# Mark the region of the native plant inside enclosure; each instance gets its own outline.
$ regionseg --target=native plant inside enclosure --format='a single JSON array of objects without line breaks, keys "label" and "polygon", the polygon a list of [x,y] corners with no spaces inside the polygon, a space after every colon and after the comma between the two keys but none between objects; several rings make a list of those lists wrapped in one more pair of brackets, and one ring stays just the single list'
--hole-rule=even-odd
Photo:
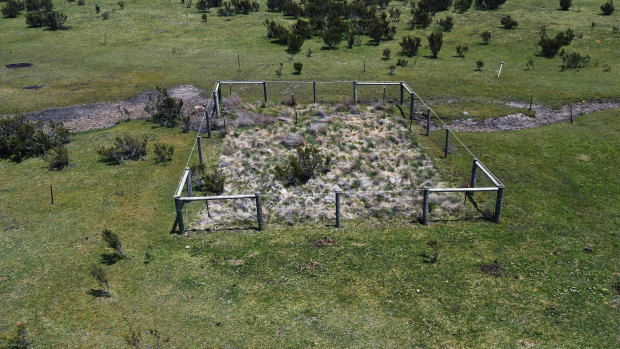
[{"label": "native plant inside enclosure", "polygon": [[276,179],[282,182],[287,186],[303,185],[311,179],[320,174],[328,172],[331,165],[331,158],[321,153],[319,149],[313,145],[302,145],[295,148],[296,154],[289,155],[288,161],[285,165],[277,164],[274,168]]},{"label": "native plant inside enclosure", "polygon": [[192,166],[190,170],[192,175],[192,181],[193,189],[202,192],[209,194],[217,195],[221,195],[224,191],[224,187],[226,180],[226,176],[219,169],[215,169],[212,171],[207,171],[206,167],[203,163]]}]

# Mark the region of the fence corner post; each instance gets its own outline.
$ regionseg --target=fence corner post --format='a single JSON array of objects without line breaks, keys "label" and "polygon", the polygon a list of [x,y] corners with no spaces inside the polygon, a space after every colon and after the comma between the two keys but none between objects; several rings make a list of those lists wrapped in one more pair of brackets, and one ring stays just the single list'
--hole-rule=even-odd
[{"label": "fence corner post", "polygon": [[449,135],[450,131],[447,127],[446,129],[445,144],[444,157],[446,158],[448,157],[449,147]]},{"label": "fence corner post", "polygon": [[430,129],[431,111],[429,107],[427,110],[427,115],[426,122],[427,120],[426,131],[426,135],[427,137],[430,136]]},{"label": "fence corner post", "polygon": [[216,116],[219,120],[220,114],[219,103],[218,98],[218,94],[215,90],[213,93],[214,105],[214,107],[216,112]]},{"label": "fence corner post", "polygon": [[190,168],[186,168],[186,171],[188,171],[187,181],[186,181],[188,196],[191,197],[193,196],[193,192],[192,177],[191,169]]},{"label": "fence corner post", "polygon": [[317,99],[316,86],[317,82],[315,81],[313,81],[313,102],[316,103],[317,103]]},{"label": "fence corner post", "polygon": [[222,97],[221,86],[219,79],[217,82],[217,92],[218,102],[221,102],[222,101]]},{"label": "fence corner post", "polygon": [[342,192],[340,191],[336,191],[335,194],[336,214],[336,228],[341,228],[341,212],[340,208],[341,200],[341,196]]},{"label": "fence corner post", "polygon": [[498,186],[496,202],[495,210],[494,215],[494,219],[495,223],[499,223],[500,221],[501,216],[501,212],[503,201],[504,186]]},{"label": "fence corner post", "polygon": [[404,81],[401,81],[400,84],[400,105],[403,105],[404,101]]},{"label": "fence corner post", "polygon": [[256,207],[257,215],[258,230],[263,232],[264,226],[263,218],[262,205],[262,201],[260,192],[255,192]]},{"label": "fence corner post", "polygon": [[175,198],[176,219],[176,222],[178,226],[178,230],[180,234],[184,234],[185,230],[183,219],[183,205],[184,203],[179,198]]},{"label": "fence corner post", "polygon": [[267,88],[267,82],[265,81],[263,81],[264,102],[267,103],[268,99]]},{"label": "fence corner post", "polygon": [[353,81],[354,93],[354,102],[357,103],[358,101],[358,85],[357,81]]},{"label": "fence corner post", "polygon": [[424,188],[423,201],[423,209],[422,222],[423,226],[428,224],[429,198],[429,188]]},{"label": "fence corner post", "polygon": [[[476,188],[477,180],[478,159],[474,157],[473,161],[470,181],[470,188]],[[470,199],[471,198],[474,196],[474,192],[469,192]]]}]

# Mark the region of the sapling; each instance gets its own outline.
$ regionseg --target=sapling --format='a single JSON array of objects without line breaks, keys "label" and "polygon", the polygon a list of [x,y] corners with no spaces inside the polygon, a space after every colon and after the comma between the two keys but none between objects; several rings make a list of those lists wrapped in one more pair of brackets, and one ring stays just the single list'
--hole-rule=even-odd
[{"label": "sapling", "polygon": [[104,292],[108,296],[110,295],[109,290],[109,280],[105,272],[100,266],[93,264],[90,269],[91,276],[97,281],[100,286],[105,288]]},{"label": "sapling", "polygon": [[117,251],[121,256],[125,258],[127,257],[123,251],[121,242],[117,234],[114,233],[107,229],[104,229],[102,233],[102,239],[108,246],[109,247]]},{"label": "sapling", "polygon": [[435,238],[431,238],[427,243],[428,246],[433,250],[433,254],[430,260],[429,261],[431,264],[436,262],[438,260],[439,252],[440,245],[439,244]]}]

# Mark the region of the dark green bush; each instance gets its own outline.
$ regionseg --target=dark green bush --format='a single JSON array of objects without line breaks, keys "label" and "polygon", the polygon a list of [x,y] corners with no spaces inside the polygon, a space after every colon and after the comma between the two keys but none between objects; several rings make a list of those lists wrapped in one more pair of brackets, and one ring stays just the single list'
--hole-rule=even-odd
[{"label": "dark green bush", "polygon": [[165,88],[160,88],[156,87],[157,92],[155,95],[149,94],[148,104],[145,107],[145,111],[151,115],[151,121],[152,121],[166,127],[175,127],[181,116],[181,112],[183,104],[183,100],[179,98],[178,102],[170,96]]},{"label": "dark green bush", "polygon": [[482,71],[483,65],[484,67],[484,62],[481,60],[477,60],[476,63],[477,69],[478,71]]},{"label": "dark green bush", "polygon": [[45,157],[45,159],[48,163],[49,170],[59,170],[69,165],[69,160],[68,151],[64,144],[60,144],[50,150]]},{"label": "dark green bush", "polygon": [[296,155],[291,154],[288,159],[288,163],[284,165],[279,164],[274,167],[275,175],[277,180],[281,181],[288,186],[302,185],[319,174],[328,172],[331,165],[331,158],[322,154],[316,146],[311,145],[296,147]]},{"label": "dark green bush", "polygon": [[291,25],[291,29],[294,34],[302,37],[306,39],[310,39],[312,36],[313,32],[312,27],[309,22],[301,19],[298,19],[292,27]]},{"label": "dark green bush", "polygon": [[50,130],[49,134],[44,132],[39,123],[34,123],[21,116],[5,118],[0,118],[0,158],[9,159],[16,162],[19,162],[26,158],[41,155],[51,148],[68,142],[69,131],[64,127],[62,123],[50,123]]},{"label": "dark green bush", "polygon": [[162,144],[164,143],[155,143],[154,146],[155,163],[164,163],[172,160],[173,155],[174,151],[174,147],[170,145]]},{"label": "dark green bush", "polygon": [[276,39],[277,42],[281,44],[287,44],[288,39],[289,35],[289,30],[283,25],[275,22],[274,20],[267,19],[262,23],[267,29],[267,34],[268,38],[272,39]]},{"label": "dark green bush", "polygon": [[287,39],[287,47],[286,52],[290,54],[295,54],[299,53],[303,44],[305,40],[306,39],[302,36],[291,33],[289,33],[289,35]]},{"label": "dark green bush", "polygon": [[2,9],[1,11],[4,17],[10,18],[14,18],[18,16],[21,12],[21,11],[25,9],[25,3],[19,0],[9,0]]},{"label": "dark green bush", "polygon": [[206,171],[206,166],[203,164],[199,164],[191,167],[192,179],[192,183],[193,189],[207,194],[220,195],[224,192],[224,188],[226,177],[218,168],[210,172]]},{"label": "dark green bush", "polygon": [[198,12],[206,12],[209,10],[208,1],[206,0],[198,0],[198,2],[196,4],[196,8]]},{"label": "dark green bush", "polygon": [[419,37],[411,36],[404,36],[400,45],[402,49],[403,54],[407,56],[411,57],[416,55],[421,43],[421,39]]},{"label": "dark green bush", "polygon": [[385,60],[389,60],[391,55],[391,50],[389,48],[385,48],[383,51],[383,56]]},{"label": "dark green bush", "polygon": [[295,18],[296,19],[302,15],[303,15],[303,9],[300,5],[295,2],[291,1],[286,1],[284,7],[283,5],[282,12],[287,16],[291,16]]},{"label": "dark green bush", "polygon": [[108,247],[114,249],[121,256],[125,258],[126,256],[123,250],[121,241],[117,234],[114,233],[107,229],[102,230],[102,240],[107,246]]},{"label": "dark green bush", "polygon": [[569,27],[566,31],[557,33],[555,38],[548,37],[545,30],[541,33],[541,37],[537,45],[541,47],[541,54],[545,57],[550,58],[554,57],[562,46],[569,45],[572,41],[575,35],[573,31]]},{"label": "dark green bush", "polygon": [[506,2],[506,0],[476,0],[475,3],[477,8],[483,10],[494,10]]},{"label": "dark green bush", "polygon": [[56,30],[64,28],[63,24],[66,22],[67,16],[60,12],[56,11],[50,11],[45,14],[44,25],[45,26],[49,28],[51,30]]},{"label": "dark green bush", "polygon": [[490,42],[491,36],[491,32],[489,31],[485,31],[480,34],[480,35],[482,39],[484,44],[486,45]]},{"label": "dark green bush", "polygon": [[294,70],[296,75],[300,75],[300,74],[302,70],[303,64],[299,62],[296,62],[292,65],[294,66]]},{"label": "dark green bush", "polygon": [[604,15],[610,15],[615,11],[615,7],[612,0],[609,0],[600,7]]},{"label": "dark green bush", "polygon": [[472,4],[472,0],[455,0],[454,5],[455,10],[461,13],[463,13],[467,11],[471,6]]},{"label": "dark green bush", "polygon": [[399,66],[403,67],[407,66],[408,62],[408,60],[406,59],[401,59],[399,58],[396,65]]},{"label": "dark green bush", "polygon": [[146,137],[140,139],[140,138],[125,134],[125,135],[115,138],[114,145],[106,147],[106,146],[101,147],[96,151],[102,158],[103,161],[110,164],[120,164],[126,160],[137,160],[144,159],[146,155],[146,149],[147,141]]},{"label": "dark green bush", "polygon": [[468,46],[466,45],[457,45],[456,48],[456,52],[459,57],[464,58],[465,56],[465,54],[468,50]]},{"label": "dark green bush", "polygon": [[436,58],[442,46],[443,42],[443,33],[441,32],[432,32],[428,37],[429,45],[434,59],[435,58]]},{"label": "dark green bush", "polygon": [[583,68],[588,66],[590,61],[590,55],[583,56],[577,52],[573,52],[562,55],[563,64],[562,65],[562,70]]},{"label": "dark green bush", "polygon": [[415,24],[423,28],[425,28],[429,26],[432,22],[432,18],[429,12],[418,7],[412,10],[413,17]]},{"label": "dark green bush", "polygon": [[440,28],[441,26],[444,31],[451,31],[454,25],[453,18],[452,16],[449,16],[444,19],[441,19],[439,22]]},{"label": "dark green bush", "polygon": [[518,26],[518,22],[516,20],[512,19],[510,15],[507,15],[500,20],[500,22],[504,29],[513,29],[517,27]]},{"label": "dark green bush", "polygon": [[124,1],[118,1],[117,4],[120,8],[121,10],[124,9],[125,5]]},{"label": "dark green bush", "polygon": [[564,11],[568,11],[569,9],[572,5],[572,0],[559,0],[560,8]]},{"label": "dark green bush", "polygon": [[100,266],[93,264],[90,268],[90,273],[93,278],[97,281],[100,286],[105,288],[103,291],[104,295],[109,297],[110,296],[109,289],[109,280],[105,272]]},{"label": "dark green bush", "polygon": [[419,8],[420,8],[425,11],[429,12],[433,14],[437,12],[444,11],[448,10],[452,3],[452,0],[420,0],[418,3]]}]

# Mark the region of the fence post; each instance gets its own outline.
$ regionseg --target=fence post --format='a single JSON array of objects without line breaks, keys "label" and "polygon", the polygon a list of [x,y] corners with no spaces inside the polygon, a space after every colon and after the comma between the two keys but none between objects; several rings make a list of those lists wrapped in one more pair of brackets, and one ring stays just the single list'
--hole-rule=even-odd
[{"label": "fence post", "polygon": [[313,102],[316,103],[317,103],[317,99],[316,86],[316,81],[313,81]]},{"label": "fence post", "polygon": [[400,83],[400,104],[401,106],[404,102],[404,83],[402,80]]},{"label": "fence post", "polygon": [[267,89],[267,82],[265,81],[263,81],[264,98],[264,100],[266,104],[268,100]]},{"label": "fence post", "polygon": [[495,223],[500,223],[502,205],[503,201],[504,186],[499,186],[498,188],[496,202],[494,218]]},{"label": "fence post", "polygon": [[175,198],[176,219],[176,221],[178,225],[179,232],[180,234],[184,234],[185,229],[183,219],[183,211],[182,213],[183,207],[183,201],[177,198]]},{"label": "fence post", "polygon": [[414,116],[414,93],[410,93],[410,99],[411,97],[410,104],[410,120],[413,120]]},{"label": "fence post", "polygon": [[222,98],[222,94],[220,81],[217,81],[218,86],[217,91],[218,102],[221,102]]},{"label": "fence post", "polygon": [[193,195],[192,176],[191,170],[190,168],[186,168],[186,169],[188,172],[187,181],[186,181],[188,196],[190,197],[194,196]]},{"label": "fence post", "polygon": [[427,137],[430,136],[430,121],[431,111],[429,107],[427,110],[427,118],[426,135]]},{"label": "fence post", "polygon": [[424,188],[423,201],[423,211],[422,222],[423,226],[428,224],[428,220],[429,200],[429,190],[428,188]]},{"label": "fence post", "polygon": [[197,144],[198,148],[199,160],[200,164],[203,164],[203,156],[202,152],[201,137],[199,136],[197,136]]},{"label": "fence post", "polygon": [[[214,103],[214,107],[216,111],[216,116],[219,120],[220,114],[219,103],[218,99],[217,92],[214,91],[213,94]],[[219,91],[219,88],[218,89]]]},{"label": "fence post", "polygon": [[337,191],[335,192],[336,214],[336,228],[340,228],[341,226],[341,214],[340,209],[341,193],[343,192],[339,191]]},{"label": "fence post", "polygon": [[211,138],[211,130],[210,119],[209,112],[207,107],[205,107],[206,124],[207,132],[207,137],[210,138]]},{"label": "fence post", "polygon": [[446,158],[448,157],[449,145],[449,130],[450,129],[446,128],[445,144],[444,157]]},{"label": "fence post", "polygon": [[[475,188],[477,183],[476,184],[477,180],[478,159],[476,158],[474,158],[472,168],[470,182],[470,188]],[[469,196],[473,198],[474,192],[469,192]]]},{"label": "fence post", "polygon": [[263,219],[262,206],[262,200],[260,194],[260,192],[255,192],[256,207],[257,215],[258,229],[259,231],[263,231],[264,227]]},{"label": "fence post", "polygon": [[354,90],[354,102],[357,103],[358,99],[358,88],[357,81],[355,81],[353,82]]}]

